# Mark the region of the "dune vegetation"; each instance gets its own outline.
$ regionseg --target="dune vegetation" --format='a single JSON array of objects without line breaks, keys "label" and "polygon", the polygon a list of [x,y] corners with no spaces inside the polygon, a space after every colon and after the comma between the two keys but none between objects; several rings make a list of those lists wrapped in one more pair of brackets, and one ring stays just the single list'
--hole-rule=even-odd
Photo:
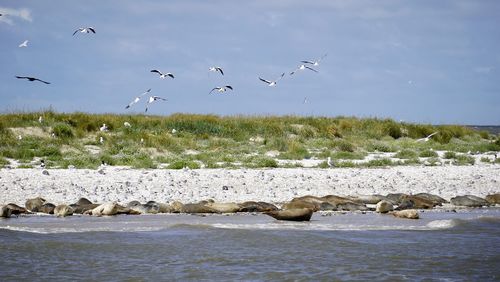
[{"label": "dune vegetation", "polygon": [[[428,164],[441,164],[443,160],[456,165],[474,164],[475,159],[471,157],[470,153],[494,154],[500,150],[500,138],[485,131],[477,131],[464,126],[418,124],[399,122],[389,119],[342,117],[262,116],[228,116],[181,114],[165,116],[71,113],[57,113],[51,110],[40,112],[0,114],[0,168],[15,163],[17,167],[38,167],[42,158],[48,168],[96,168],[103,162],[109,165],[128,166],[135,168],[218,168],[301,167],[303,160],[317,160],[315,167],[328,167],[326,160],[328,156],[335,161],[337,167],[364,167],[421,164],[424,158]],[[374,153],[387,153],[391,158],[382,157],[359,162]],[[429,141],[416,142],[418,138],[423,138],[434,132],[438,132]],[[483,157],[482,162],[498,162],[498,159]],[[99,130],[104,123],[108,131]],[[436,151],[445,152],[440,157]]]}]

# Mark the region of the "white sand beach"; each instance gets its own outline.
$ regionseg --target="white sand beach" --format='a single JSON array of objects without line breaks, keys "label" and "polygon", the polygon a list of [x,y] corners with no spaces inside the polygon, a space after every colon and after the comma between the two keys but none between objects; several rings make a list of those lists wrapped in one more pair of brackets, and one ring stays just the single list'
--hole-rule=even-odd
[{"label": "white sand beach", "polygon": [[174,170],[159,169],[151,170],[143,170],[120,167],[106,167],[102,170],[74,169],[48,169],[48,175],[44,174],[42,169],[0,169],[0,204],[15,203],[23,206],[26,199],[41,196],[53,204],[72,203],[84,196],[94,202],[105,202],[114,201],[125,204],[133,200],[144,202],[151,200],[162,202],[170,202],[177,200],[186,203],[209,199],[221,202],[241,202],[251,200],[279,203],[288,201],[295,197],[307,195],[323,196],[328,194],[341,195],[360,195],[398,193],[416,193],[425,192],[438,195],[448,200],[455,196],[469,194],[481,197],[500,192],[500,165],[476,165],[472,166],[440,166],[436,167],[414,166],[406,166],[383,168],[336,168],[332,169],[304,168],[258,169],[220,169]]}]

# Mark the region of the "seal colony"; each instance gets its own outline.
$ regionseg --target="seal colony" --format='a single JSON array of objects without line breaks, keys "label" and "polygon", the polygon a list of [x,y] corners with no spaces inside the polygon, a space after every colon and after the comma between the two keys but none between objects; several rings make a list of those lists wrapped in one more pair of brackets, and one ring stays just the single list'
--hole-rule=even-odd
[{"label": "seal colony", "polygon": [[383,214],[388,213],[401,218],[416,219],[420,218],[417,210],[431,209],[449,203],[455,207],[486,207],[500,204],[500,193],[489,195],[485,199],[471,195],[455,196],[448,201],[436,195],[425,193],[413,195],[399,193],[384,195],[370,195],[353,197],[346,196],[328,195],[320,197],[310,195],[294,198],[290,201],[282,204],[280,208],[272,203],[249,201],[241,203],[220,203],[210,199],[194,203],[183,203],[176,201],[169,203],[159,203],[151,200],[144,204],[137,201],[133,201],[124,206],[115,202],[105,203],[93,203],[84,197],[72,204],[61,204],[56,206],[43,198],[39,197],[26,200],[24,207],[11,203],[0,206],[0,217],[8,218],[14,215],[39,213],[52,214],[58,217],[64,217],[79,214],[94,216],[112,216],[122,214],[132,215],[168,213],[207,214],[235,213],[242,212],[262,213],[270,216],[278,220],[295,221],[309,221],[315,211],[359,211],[363,212],[372,211]]}]

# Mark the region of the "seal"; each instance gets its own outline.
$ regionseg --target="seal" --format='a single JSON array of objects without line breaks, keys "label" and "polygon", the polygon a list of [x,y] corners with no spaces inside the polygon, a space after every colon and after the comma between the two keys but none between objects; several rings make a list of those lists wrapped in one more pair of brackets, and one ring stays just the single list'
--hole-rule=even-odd
[{"label": "seal", "polygon": [[307,208],[304,208],[300,209],[293,209],[276,211],[272,211],[264,212],[264,214],[268,215],[278,220],[291,221],[310,221],[311,218],[313,213],[313,210]]},{"label": "seal", "polygon": [[28,199],[25,203],[25,208],[29,211],[34,212],[38,212],[38,210],[46,201],[46,200],[40,197],[35,197],[37,198]]},{"label": "seal", "polygon": [[463,196],[458,196],[450,199],[451,204],[458,206],[477,207],[488,206],[491,204],[484,199],[476,196],[470,195],[465,195]]},{"label": "seal", "polygon": [[277,210],[279,209],[274,205],[269,203],[264,202],[260,202],[248,201],[239,204],[240,208],[240,212],[261,212]]},{"label": "seal", "polygon": [[417,197],[419,197],[430,201],[434,203],[434,206],[441,205],[444,203],[448,203],[448,201],[441,197],[428,193],[419,193],[414,195]]},{"label": "seal", "polygon": [[114,203],[104,203],[106,204],[102,204],[93,209],[89,211],[90,215],[97,216],[101,216],[105,215],[107,216],[116,215],[118,212],[118,208],[119,210],[118,204]]},{"label": "seal", "polygon": [[54,210],[56,206],[54,204],[50,203],[44,203],[38,210],[38,212],[49,214],[54,214]]},{"label": "seal", "polygon": [[26,209],[17,205],[13,203],[10,203],[5,206],[11,210],[11,214],[17,215],[20,214],[28,213]]},{"label": "seal", "polygon": [[218,213],[234,213],[239,212],[241,208],[240,205],[239,205],[235,203],[208,203],[204,205],[214,210]]},{"label": "seal", "polygon": [[59,205],[54,208],[54,214],[58,217],[64,217],[73,215],[73,208],[70,207],[70,206],[63,204]]},{"label": "seal", "polygon": [[397,211],[392,212],[393,216],[400,218],[411,219],[419,219],[419,215],[417,211],[413,209],[409,209],[405,210]]},{"label": "seal", "polygon": [[424,198],[412,195],[402,195],[400,203],[396,209],[396,210],[415,209],[431,209],[438,204],[430,200],[428,200]]},{"label": "seal", "polygon": [[2,205],[4,206],[0,206],[0,217],[3,218],[10,218],[11,214],[11,210],[6,206],[8,205]]},{"label": "seal", "polygon": [[356,203],[365,204],[376,204],[379,202],[388,199],[384,196],[375,194],[376,195],[362,195],[350,196],[346,198]]},{"label": "seal", "polygon": [[497,194],[491,194],[486,196],[485,199],[488,202],[493,205],[498,204],[500,204],[500,193],[495,193]]},{"label": "seal", "polygon": [[312,210],[312,211],[316,211],[320,210],[321,203],[316,203],[318,202],[313,203],[306,201],[294,199],[290,202],[284,204],[282,207],[283,210],[302,209],[306,208]]},{"label": "seal", "polygon": [[376,204],[376,212],[379,213],[386,213],[390,211],[393,211],[394,209],[392,202],[386,201],[387,200],[382,200]]}]

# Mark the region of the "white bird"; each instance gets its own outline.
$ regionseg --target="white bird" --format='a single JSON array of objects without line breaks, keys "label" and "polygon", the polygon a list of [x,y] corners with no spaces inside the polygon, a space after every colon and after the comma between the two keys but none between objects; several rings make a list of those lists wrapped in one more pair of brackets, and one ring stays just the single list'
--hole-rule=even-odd
[{"label": "white bird", "polygon": [[330,167],[334,167],[335,166],[332,160],[331,161],[331,157],[328,157],[327,160],[327,165]]},{"label": "white bird", "polygon": [[18,135],[18,140],[22,140],[24,138],[20,135]]},{"label": "white bird", "polygon": [[104,138],[101,136],[100,135],[99,141],[102,145],[104,142]]},{"label": "white bird", "polygon": [[155,70],[151,70],[150,72],[157,73],[161,76],[159,77],[163,79],[167,77],[167,76],[172,78],[173,80],[174,76],[173,74],[169,72],[165,73],[165,74],[158,70],[154,69]]},{"label": "white bird", "polygon": [[172,129],[171,133],[174,134],[178,131],[176,129]]},{"label": "white bird", "polygon": [[131,124],[128,122],[124,122],[124,126],[127,127],[131,127]]},{"label": "white bird", "polygon": [[41,160],[40,161],[40,168],[45,168],[46,164],[45,166],[45,163],[43,159]]},{"label": "white bird", "polygon": [[86,28],[78,28],[78,29],[74,31],[73,36],[78,32],[83,33],[91,33],[91,32],[95,34],[96,33],[94,28],[92,27],[88,27]]},{"label": "white bird", "polygon": [[150,96],[147,103],[145,111],[146,113],[148,110],[149,105],[148,107],[148,105],[154,102],[159,100],[166,101],[167,101],[167,99],[157,96]]},{"label": "white bird", "polygon": [[302,70],[308,69],[315,72],[319,72],[318,71],[310,67],[305,65],[306,64],[302,64],[298,66],[295,70],[290,73],[290,75],[292,75],[296,73],[297,71]]},{"label": "white bird", "polygon": [[142,137],[140,140],[141,145],[142,144],[144,143],[144,139]]},{"label": "white bird", "polygon": [[128,109],[129,108],[136,103],[139,102],[142,97],[143,96],[147,94],[152,90],[150,89],[148,89],[148,90],[138,96],[125,107],[125,109]]},{"label": "white bird", "polygon": [[304,97],[303,104],[305,104],[309,103],[308,98],[306,97]]},{"label": "white bird", "polygon": [[304,60],[300,62],[307,64],[310,64],[314,66],[319,66],[319,65],[322,59],[323,60],[327,55],[328,54],[324,54],[322,57],[316,60]]},{"label": "white bird", "polygon": [[39,116],[38,121],[40,123],[44,122],[43,121],[43,117],[41,116]]},{"label": "white bird", "polygon": [[108,126],[107,128],[106,124],[104,124],[100,127],[100,131],[108,131]]},{"label": "white bird", "polygon": [[222,76],[223,74],[224,76],[223,69],[220,67],[214,66],[216,67],[210,67],[209,70],[211,72],[220,72]]},{"label": "white bird", "polygon": [[276,80],[272,81],[267,80],[260,77],[259,76],[259,80],[260,80],[268,84],[268,86],[272,87],[276,86],[277,82],[280,80],[284,77],[285,73],[282,73]]},{"label": "white bird", "polygon": [[431,137],[438,133],[439,132],[435,132],[431,134],[426,137],[422,138],[416,140],[416,142],[425,142],[429,141]]},{"label": "white bird", "polygon": [[25,41],[21,43],[18,47],[23,48],[21,47],[26,47],[29,45],[27,45],[29,41],[27,40],[25,40]]},{"label": "white bird", "polygon": [[227,91],[227,89],[233,90],[233,87],[229,85],[225,85],[227,86],[216,87],[212,89],[209,93],[210,94],[215,90],[216,90],[220,93],[223,93]]}]

